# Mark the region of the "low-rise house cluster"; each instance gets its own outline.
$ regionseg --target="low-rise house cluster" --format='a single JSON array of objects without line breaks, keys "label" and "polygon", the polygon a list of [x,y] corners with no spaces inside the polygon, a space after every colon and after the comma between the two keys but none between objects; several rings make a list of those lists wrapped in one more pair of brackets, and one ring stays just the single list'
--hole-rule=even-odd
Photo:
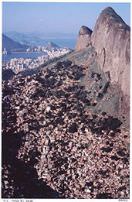
[{"label": "low-rise house cluster", "polygon": [[14,58],[10,60],[10,61],[5,64],[4,69],[11,69],[16,73],[18,73],[24,70],[29,69],[33,69],[38,67],[46,62],[51,59],[56,58],[57,58],[66,54],[71,51],[69,50],[71,49],[65,48],[59,48],[55,50],[54,49],[50,50],[48,50],[44,49],[44,55],[40,56],[39,57],[35,59],[28,58],[24,59],[26,58]]}]

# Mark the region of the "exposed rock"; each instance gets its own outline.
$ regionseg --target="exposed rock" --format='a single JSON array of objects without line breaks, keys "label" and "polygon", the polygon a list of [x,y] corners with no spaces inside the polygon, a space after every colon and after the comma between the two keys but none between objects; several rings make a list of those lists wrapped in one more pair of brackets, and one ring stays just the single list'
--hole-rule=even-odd
[{"label": "exposed rock", "polygon": [[121,17],[117,15],[115,11],[110,7],[104,9],[97,20],[97,21],[92,34],[91,37],[92,44],[95,48],[97,52],[97,56],[98,56],[97,60],[104,72],[109,72],[112,84],[113,83],[117,83],[120,85],[122,92],[123,90],[124,95],[129,96],[130,94],[130,41],[130,27],[123,21]]},{"label": "exposed rock", "polygon": [[77,41],[77,44],[75,49],[76,51],[80,51],[80,50],[85,48],[90,45],[91,41],[90,39],[91,39],[92,30],[85,26],[82,26],[80,29]]},{"label": "exposed rock", "polygon": [[[89,34],[91,45],[87,47],[87,40],[84,40],[82,48],[79,47],[81,43],[79,38],[76,47],[76,51],[69,56],[69,58],[73,63],[81,65],[86,69],[86,74],[82,81],[85,86],[90,93],[89,96],[93,96],[95,100],[98,99],[98,103],[96,107],[96,114],[100,111],[104,111],[109,113],[113,116],[117,116],[123,118],[127,127],[129,126],[130,118],[129,119],[130,107],[130,28],[116,13],[112,8],[108,7],[102,11],[97,21],[91,36]],[[81,29],[79,37],[88,36],[85,30]],[[98,79],[100,75],[102,79]]]}]

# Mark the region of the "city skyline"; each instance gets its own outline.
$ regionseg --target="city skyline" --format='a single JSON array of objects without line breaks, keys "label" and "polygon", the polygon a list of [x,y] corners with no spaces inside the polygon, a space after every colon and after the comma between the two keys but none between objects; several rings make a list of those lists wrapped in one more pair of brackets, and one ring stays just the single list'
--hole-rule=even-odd
[{"label": "city skyline", "polygon": [[2,30],[4,33],[7,32],[14,31],[22,33],[29,32],[55,33],[66,33],[77,34],[81,26],[85,25],[92,29],[93,29],[98,16],[103,9],[110,6],[117,12],[128,25],[130,25],[130,3],[70,3],[64,2],[66,3],[61,3],[55,2],[57,3],[37,2],[3,2],[2,17],[3,17],[2,22]]}]

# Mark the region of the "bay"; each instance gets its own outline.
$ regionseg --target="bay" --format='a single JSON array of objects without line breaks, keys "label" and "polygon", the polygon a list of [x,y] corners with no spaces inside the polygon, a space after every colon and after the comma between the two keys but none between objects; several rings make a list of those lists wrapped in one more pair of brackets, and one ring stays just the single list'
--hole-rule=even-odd
[{"label": "bay", "polygon": [[[34,59],[40,56],[44,55],[44,53],[42,52],[28,52],[30,53],[26,52],[16,52],[14,53],[9,54],[5,55],[2,55],[2,62],[4,63],[9,61],[13,58],[29,58]],[[75,38],[64,38],[66,39],[62,38],[61,39],[55,38],[51,38],[53,39],[47,39],[47,43],[49,41],[51,41],[61,47],[67,47],[73,49],[75,48],[76,40]]]}]

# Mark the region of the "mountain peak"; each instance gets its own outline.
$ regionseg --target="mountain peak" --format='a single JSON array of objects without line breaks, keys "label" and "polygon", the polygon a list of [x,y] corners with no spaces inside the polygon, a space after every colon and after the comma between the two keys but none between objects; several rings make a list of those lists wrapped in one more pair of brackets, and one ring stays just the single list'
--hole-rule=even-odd
[{"label": "mountain peak", "polygon": [[114,9],[111,7],[107,7],[101,11],[103,12],[101,13],[105,13],[110,14],[115,13]]},{"label": "mountain peak", "polygon": [[87,27],[83,25],[84,26],[81,26],[79,33],[79,35],[88,35],[86,34],[91,35],[92,31],[92,30]]},{"label": "mountain peak", "polygon": [[54,48],[58,48],[60,47],[56,44],[52,42],[48,42],[47,47],[49,49]]},{"label": "mountain peak", "polygon": [[92,30],[85,26],[81,26],[81,28],[80,28],[78,37],[76,47],[76,49],[75,47],[76,51],[78,51],[87,47],[91,42],[91,38]]},{"label": "mountain peak", "polygon": [[103,22],[106,21],[107,21],[107,23],[114,25],[115,23],[116,27],[120,27],[118,28],[122,27],[126,29],[130,30],[130,28],[123,20],[115,11],[112,7],[107,7],[103,10],[102,10],[101,14],[100,14],[98,19],[101,21],[101,18]]},{"label": "mountain peak", "polygon": [[91,38],[91,41],[93,48],[94,46],[98,56],[98,61],[100,65],[101,68],[106,72],[110,71],[111,82],[119,84],[123,93],[128,96],[129,96],[130,82],[129,73],[130,75],[130,28],[123,20],[114,10],[114,9],[110,7],[106,7],[101,13],[98,18],[93,31]]},{"label": "mountain peak", "polygon": [[55,46],[53,47],[58,47],[58,45],[50,41],[49,43],[48,41],[48,45]]}]

